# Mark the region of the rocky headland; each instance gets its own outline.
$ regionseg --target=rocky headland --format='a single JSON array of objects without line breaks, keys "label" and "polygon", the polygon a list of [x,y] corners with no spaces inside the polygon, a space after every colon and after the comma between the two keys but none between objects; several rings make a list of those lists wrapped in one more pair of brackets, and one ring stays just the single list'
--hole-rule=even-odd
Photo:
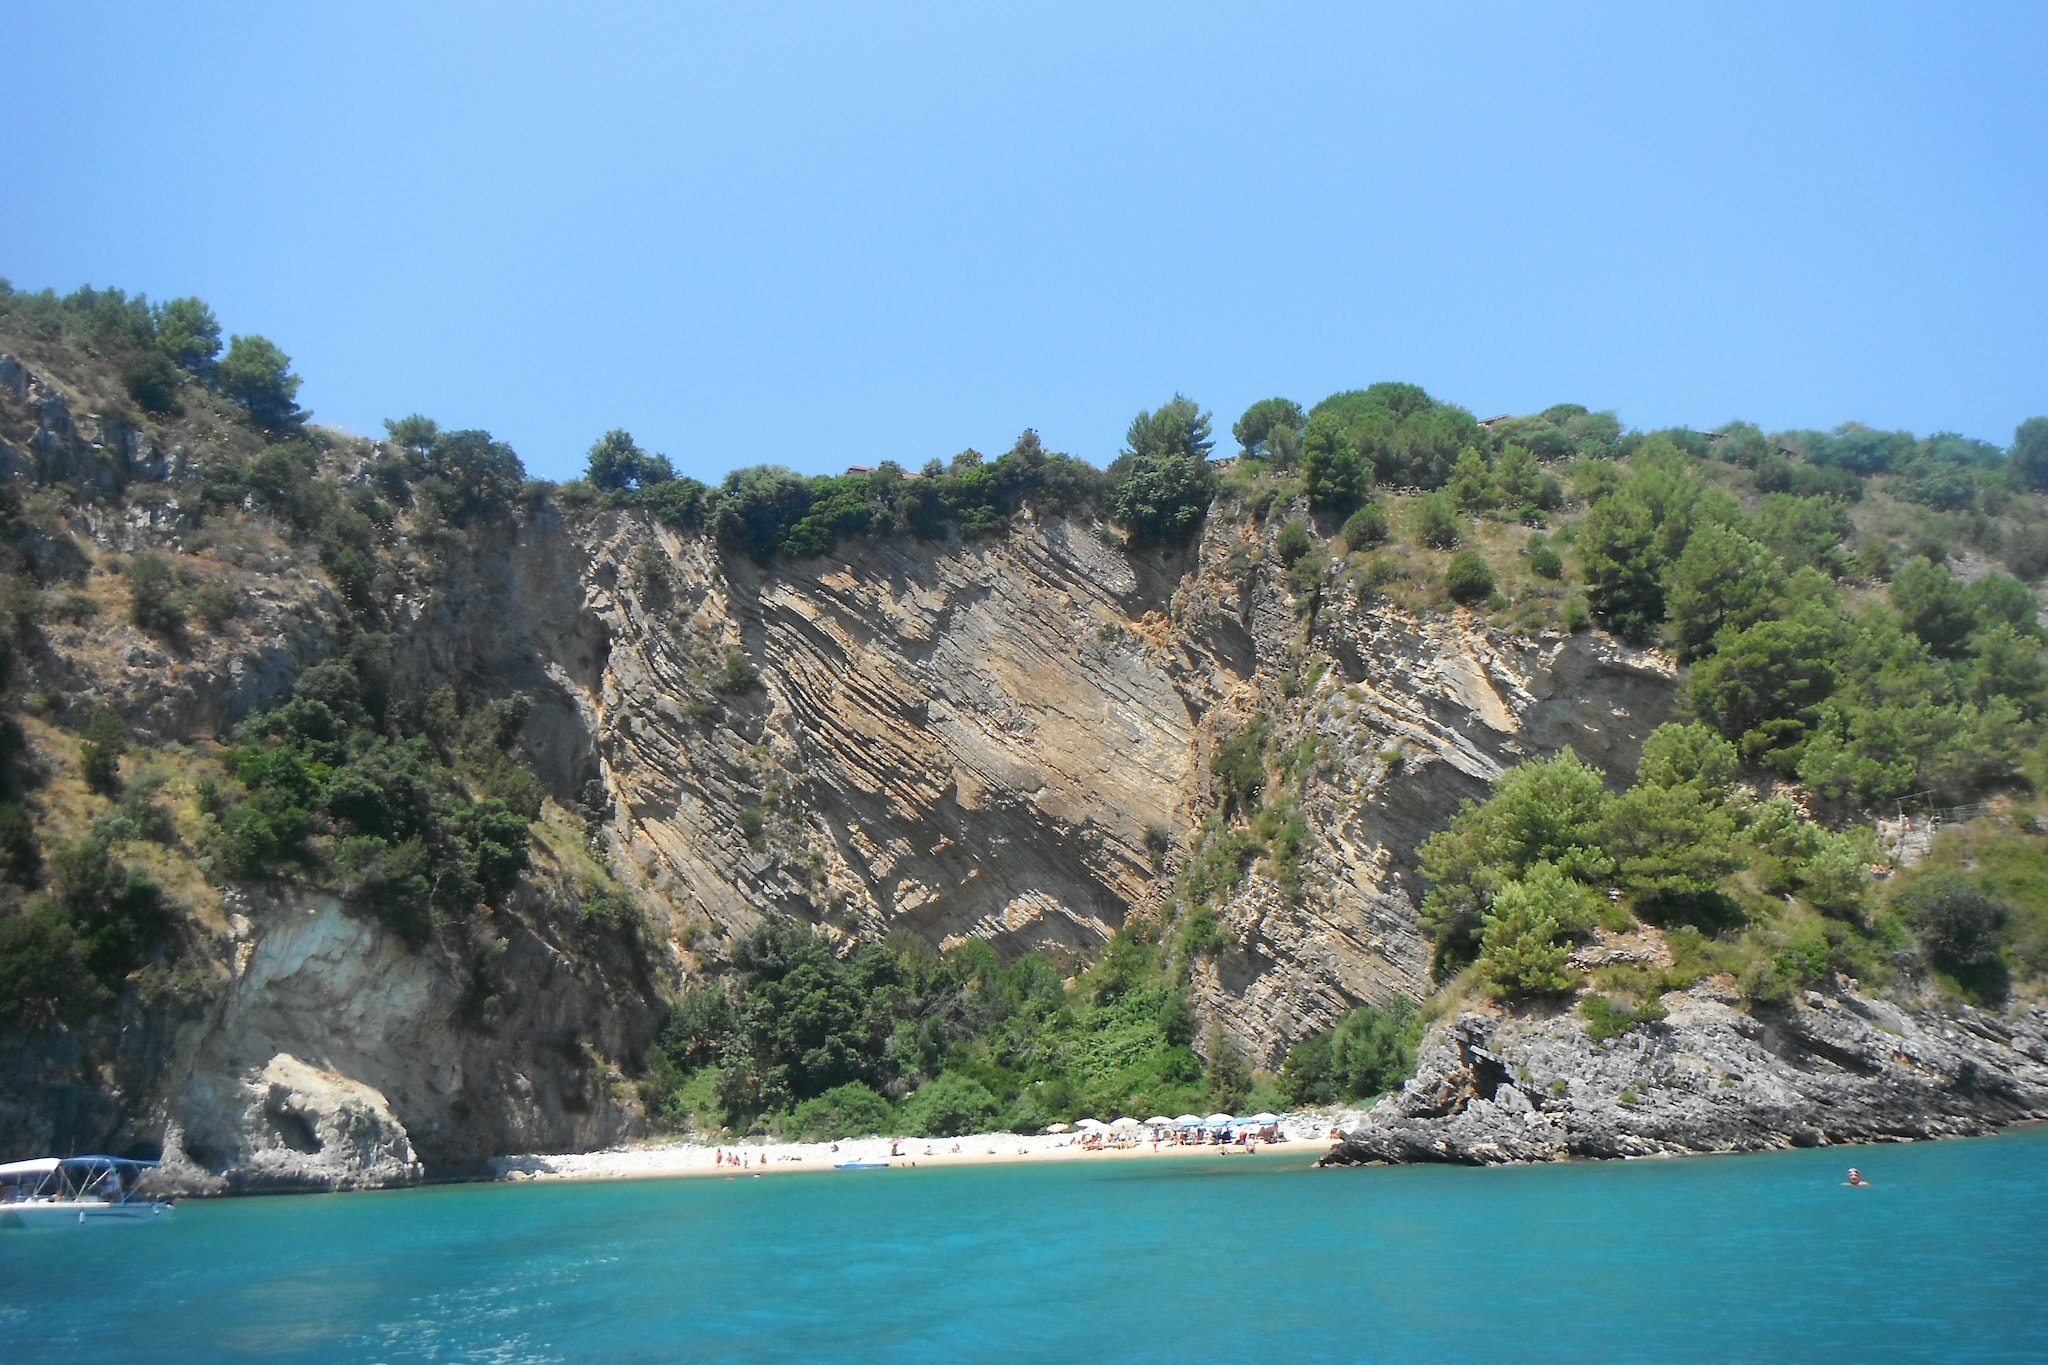
[{"label": "rocky headland", "polygon": [[1574,1016],[1468,1011],[1437,1024],[1425,1036],[1415,1077],[1349,1128],[1321,1165],[1432,1162],[1470,1165],[1733,1152],[1984,1135],[2012,1123],[2048,1118],[2048,1010],[2037,1006],[1996,1016],[1964,1007],[1915,1011],[1858,993],[1848,982],[1770,1010],[1744,1005],[1729,979],[1664,995],[1667,1019],[1637,1026],[1619,1038],[1595,1042]]}]

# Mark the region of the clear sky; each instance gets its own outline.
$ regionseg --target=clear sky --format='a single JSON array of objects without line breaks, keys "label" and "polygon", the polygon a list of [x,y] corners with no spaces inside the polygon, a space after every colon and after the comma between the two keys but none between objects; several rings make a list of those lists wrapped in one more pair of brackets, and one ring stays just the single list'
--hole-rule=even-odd
[{"label": "clear sky", "polygon": [[761,461],[812,471],[1004,448],[1029,424],[1053,447],[1106,463],[1134,413],[1184,391],[1215,411],[1220,437],[1248,402],[1403,378],[1487,416],[1578,400],[1644,427],[1746,417],[1773,429],[1861,421],[2006,441],[2048,398],[2048,4],[1384,5],[171,4],[17,0],[7,8],[0,272],[20,288],[98,285],[209,299],[229,330],[267,334],[292,355],[318,420],[366,433],[411,410],[508,439],[538,475],[572,477],[597,434],[620,425],[700,478]]}]

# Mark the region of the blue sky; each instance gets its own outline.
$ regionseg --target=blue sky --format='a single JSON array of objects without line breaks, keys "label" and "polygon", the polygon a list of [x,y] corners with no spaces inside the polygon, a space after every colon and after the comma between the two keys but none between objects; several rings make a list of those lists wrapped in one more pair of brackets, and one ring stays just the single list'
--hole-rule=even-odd
[{"label": "blue sky", "polygon": [[1182,390],[1216,411],[1219,434],[1250,401],[1409,379],[1484,416],[1578,400],[1644,427],[1745,417],[1773,428],[1865,422],[2006,440],[2048,404],[2048,4],[1245,6],[122,5],[16,0],[0,107],[11,163],[0,218],[0,272],[20,288],[102,285],[209,299],[229,330],[265,333],[291,353],[319,420],[366,433],[411,410],[508,439],[539,475],[571,477],[597,434],[620,425],[702,478],[761,461],[812,471],[1004,448],[1029,424],[1052,446],[1106,463],[1133,414]]}]

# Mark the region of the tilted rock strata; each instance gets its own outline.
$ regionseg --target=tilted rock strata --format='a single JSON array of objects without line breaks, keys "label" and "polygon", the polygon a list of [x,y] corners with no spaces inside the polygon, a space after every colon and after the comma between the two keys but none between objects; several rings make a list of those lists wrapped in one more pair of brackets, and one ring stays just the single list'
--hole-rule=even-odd
[{"label": "tilted rock strata", "polygon": [[2048,1011],[2036,1006],[1997,1017],[1969,1009],[1917,1013],[1843,989],[1830,996],[1812,992],[1790,1007],[1747,1014],[1722,990],[1707,984],[1663,997],[1670,1017],[1606,1042],[1594,1042],[1569,1013],[1539,1018],[1467,1013],[1433,1027],[1423,1043],[1416,1076],[1397,1094],[1383,1100],[1324,1158],[1324,1164],[1443,1162],[1469,1164],[1748,1151],[1848,1143],[1981,1135],[2013,1122],[2048,1117]]},{"label": "tilted rock strata", "polygon": [[[1007,535],[945,545],[905,539],[845,542],[832,556],[760,569],[633,517],[605,516],[587,533],[592,605],[609,647],[593,710],[619,862],[672,911],[677,951],[729,939],[771,912],[795,913],[851,940],[908,929],[941,946],[979,937],[1007,955],[1046,950],[1077,966],[1131,915],[1159,910],[1197,827],[1216,807],[1206,762],[1217,744],[1265,712],[1281,746],[1315,735],[1323,745],[1300,802],[1314,846],[1297,896],[1254,870],[1222,913],[1237,942],[1196,967],[1196,1007],[1260,1065],[1278,1065],[1289,1044],[1360,1006],[1424,992],[1428,951],[1415,914],[1413,846],[1510,764],[1568,743],[1625,776],[1647,732],[1669,715],[1669,662],[1592,635],[1525,641],[1486,628],[1467,613],[1421,621],[1386,605],[1335,601],[1304,623],[1273,564],[1236,574],[1228,566],[1247,529],[1214,522],[1191,551],[1128,553],[1081,524],[1026,519]],[[715,680],[735,649],[759,672],[759,692],[719,692]]]}]

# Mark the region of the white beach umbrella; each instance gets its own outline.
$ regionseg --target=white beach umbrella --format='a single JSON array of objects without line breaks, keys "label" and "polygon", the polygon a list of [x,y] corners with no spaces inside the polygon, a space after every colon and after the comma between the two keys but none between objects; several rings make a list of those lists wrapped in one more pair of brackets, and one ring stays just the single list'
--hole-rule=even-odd
[{"label": "white beach umbrella", "polygon": [[1174,1126],[1175,1120],[1164,1116],[1154,1116],[1144,1121],[1148,1127]]},{"label": "white beach umbrella", "polygon": [[1205,1120],[1200,1121],[1206,1124],[1230,1124],[1233,1120],[1233,1116],[1225,1113],[1215,1113],[1208,1116]]},{"label": "white beach umbrella", "polygon": [[1269,1112],[1263,1111],[1252,1116],[1252,1121],[1261,1124],[1268,1124],[1278,1122],[1277,1116]]},{"label": "white beach umbrella", "polygon": [[1089,1117],[1077,1120],[1074,1126],[1079,1129],[1088,1130],[1104,1128],[1108,1126],[1096,1119]]},{"label": "white beach umbrella", "polygon": [[1070,1131],[1072,1125],[1062,1122],[1057,1122],[1046,1126],[1046,1133],[1058,1134]]},{"label": "white beach umbrella", "polygon": [[1203,1121],[1200,1117],[1192,1114],[1183,1114],[1172,1121],[1179,1126],[1199,1126]]},{"label": "white beach umbrella", "polygon": [[1113,1129],[1122,1130],[1134,1129],[1142,1126],[1138,1120],[1127,1116],[1116,1118],[1109,1126]]}]

